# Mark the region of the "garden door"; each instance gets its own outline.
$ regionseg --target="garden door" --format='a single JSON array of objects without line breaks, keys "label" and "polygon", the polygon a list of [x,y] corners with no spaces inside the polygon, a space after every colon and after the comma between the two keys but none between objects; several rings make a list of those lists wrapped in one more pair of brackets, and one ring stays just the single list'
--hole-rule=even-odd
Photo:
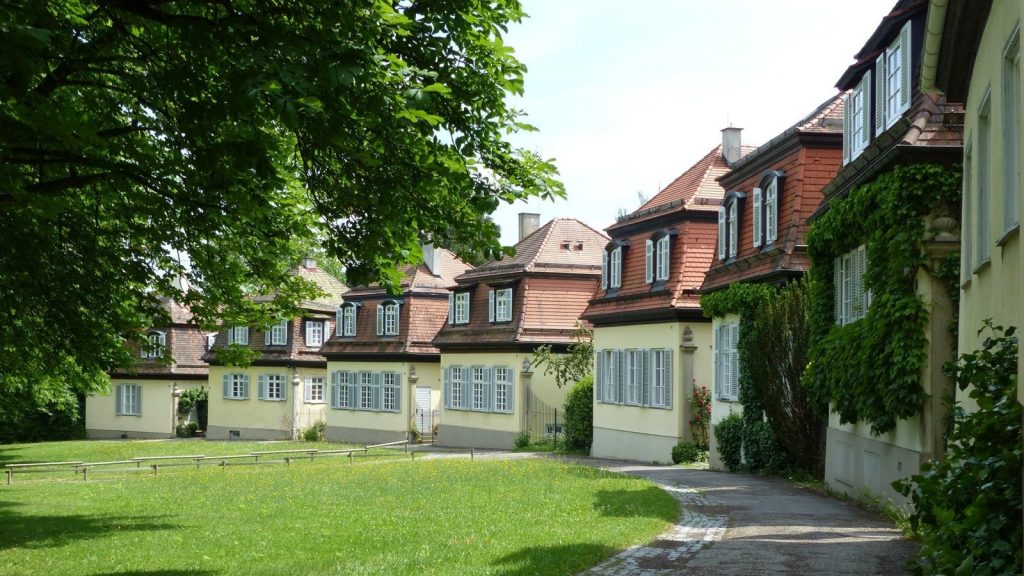
[{"label": "garden door", "polygon": [[416,403],[415,422],[418,430],[425,440],[432,436],[432,418],[431,391],[431,387],[416,387]]}]

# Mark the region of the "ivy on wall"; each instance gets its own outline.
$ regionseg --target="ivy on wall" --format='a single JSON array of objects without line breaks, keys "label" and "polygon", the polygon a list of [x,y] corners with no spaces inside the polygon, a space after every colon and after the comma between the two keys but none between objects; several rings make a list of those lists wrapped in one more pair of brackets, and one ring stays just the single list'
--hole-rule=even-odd
[{"label": "ivy on wall", "polygon": [[[926,396],[919,379],[926,362],[928,310],[915,291],[916,270],[927,260],[923,244],[928,214],[959,214],[960,168],[933,164],[914,164],[895,167],[831,203],[828,211],[812,223],[808,235],[813,297],[811,362],[804,377],[813,395],[821,401],[830,401],[843,423],[867,422],[875,435],[893,430],[897,421],[919,414]],[[834,325],[834,258],[865,244],[869,260],[864,282],[873,295],[865,318],[844,326]]]}]

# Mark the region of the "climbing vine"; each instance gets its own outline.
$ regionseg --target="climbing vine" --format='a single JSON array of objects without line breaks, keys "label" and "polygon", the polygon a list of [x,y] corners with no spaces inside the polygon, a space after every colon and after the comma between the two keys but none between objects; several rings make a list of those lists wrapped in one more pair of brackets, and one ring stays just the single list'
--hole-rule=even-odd
[{"label": "climbing vine", "polygon": [[[832,201],[827,212],[812,223],[808,236],[813,296],[811,362],[804,377],[814,397],[832,402],[843,423],[865,421],[877,435],[894,429],[897,421],[919,414],[926,395],[919,381],[926,359],[928,310],[915,291],[916,272],[926,259],[923,242],[928,214],[959,214],[960,167],[927,164],[901,165],[850,191],[846,197]],[[834,258],[865,244],[869,261],[863,281],[873,297],[865,318],[844,326],[834,325]]]}]

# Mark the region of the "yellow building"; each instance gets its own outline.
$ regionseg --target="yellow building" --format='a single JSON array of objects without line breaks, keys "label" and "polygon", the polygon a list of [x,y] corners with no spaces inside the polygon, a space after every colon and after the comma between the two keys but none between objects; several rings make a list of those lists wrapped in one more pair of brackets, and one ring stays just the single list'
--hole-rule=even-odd
[{"label": "yellow building", "polygon": [[146,333],[151,346],[132,350],[138,360],[129,368],[111,373],[111,388],[109,394],[94,394],[87,397],[85,405],[85,424],[87,437],[100,439],[115,438],[170,438],[175,436],[177,421],[177,397],[187,389],[207,385],[208,366],[201,358],[205,351],[206,337],[192,321],[192,314],[188,309],[167,298],[160,299],[169,316],[170,324]]},{"label": "yellow building", "polygon": [[[1021,247],[1020,225],[1024,218],[1022,162],[1024,91],[1021,72],[1021,24],[1024,20],[1024,4],[1018,0],[942,1],[932,0],[929,5],[928,26],[922,75],[923,90],[943,92],[947,98],[964,103],[964,170],[962,215],[961,286],[958,350],[963,354],[978,349],[986,334],[977,334],[985,319],[991,319],[995,325],[1021,328],[1024,324],[1024,251]],[[1018,383],[1024,382],[1024,364],[1018,359]],[[974,402],[958,389],[958,399],[969,405]],[[1018,399],[1024,402],[1024,386],[1017,385]]]},{"label": "yellow building", "polygon": [[414,428],[423,441],[432,441],[441,398],[440,353],[432,341],[447,318],[449,287],[455,284],[454,278],[472,268],[448,251],[428,245],[424,247],[424,263],[404,269],[400,295],[390,295],[378,285],[357,287],[346,294],[337,312],[335,333],[322,350],[328,361],[330,401],[326,416],[326,436],[329,440],[368,444],[406,440]]},{"label": "yellow building", "polygon": [[438,425],[440,444],[453,447],[512,448],[517,434],[525,432],[533,439],[562,433],[563,405],[568,388],[558,388],[553,375],[545,375],[543,368],[531,369],[532,353],[540,346],[549,344],[556,353],[567,350],[582,313],[600,281],[601,251],[608,238],[578,220],[556,218],[538,229],[539,215],[520,214],[520,237],[515,256],[489,262],[456,278],[457,284],[450,290],[448,321],[433,341],[441,351],[442,403]]},{"label": "yellow building", "polygon": [[[819,337],[826,342],[847,342],[846,358],[861,358],[865,349],[878,354],[860,366],[839,366],[827,358],[813,356],[815,350],[833,349],[826,343],[812,350],[811,364],[818,377],[833,384],[826,443],[825,482],[833,489],[857,497],[868,495],[905,503],[890,483],[917,473],[925,461],[942,456],[947,412],[943,399],[952,395],[954,387],[941,366],[953,358],[953,342],[948,328],[954,315],[948,280],[943,277],[943,259],[960,248],[955,222],[946,217],[954,201],[936,193],[909,209],[925,214],[923,237],[902,239],[926,258],[917,268],[894,269],[885,255],[890,248],[871,241],[886,232],[877,230],[851,230],[819,244],[813,244],[816,222],[850,194],[901,194],[903,183],[895,179],[902,167],[937,170],[944,166],[955,170],[961,157],[960,104],[921,91],[920,75],[926,24],[925,4],[911,0],[899,0],[868,40],[836,85],[847,94],[844,113],[843,165],[824,191],[824,201],[812,219],[813,269],[832,271],[817,279],[830,285],[832,313],[828,333]],[[902,322],[923,322],[923,362],[912,389],[907,386],[917,365],[909,373],[896,375],[919,357],[905,358],[899,352],[901,334],[869,332],[853,343],[840,338],[854,334],[868,321],[871,327],[889,326],[883,316],[897,323],[903,316],[878,310],[900,299],[909,286],[916,294],[924,314]],[[891,371],[866,383],[873,362],[890,366]],[[862,415],[865,406],[874,411],[889,410],[870,423]],[[882,210],[887,198],[862,203],[873,210]],[[890,291],[883,295],[873,293],[873,285]],[[884,178],[893,185],[869,187]]]},{"label": "yellow building", "polygon": [[681,441],[693,441],[693,387],[712,388],[712,325],[701,311],[699,291],[714,255],[718,214],[724,191],[716,179],[752,148],[740,145],[740,128],[723,129],[723,142],[638,209],[606,229],[612,239],[604,248],[601,286],[582,317],[595,325],[595,399],[592,456],[664,463],[671,462],[672,448]]},{"label": "yellow building", "polygon": [[[328,391],[327,363],[320,349],[331,333],[336,309],[347,286],[317,267],[313,260],[305,260],[295,273],[315,283],[326,294],[317,299],[300,303],[301,316],[282,320],[265,330],[244,326],[228,326],[220,331],[211,350],[204,358],[210,365],[209,425],[206,436],[211,439],[271,440],[297,438],[301,431],[325,420]],[[243,367],[224,365],[218,360],[217,349],[229,345],[249,346],[260,353],[250,366]]]}]

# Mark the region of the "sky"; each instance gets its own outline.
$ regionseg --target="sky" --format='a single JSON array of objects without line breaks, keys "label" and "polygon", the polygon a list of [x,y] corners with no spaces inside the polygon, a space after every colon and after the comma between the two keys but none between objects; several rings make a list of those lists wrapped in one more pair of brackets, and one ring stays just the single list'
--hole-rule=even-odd
[{"label": "sky", "polygon": [[861,0],[855,3],[828,0],[522,0],[529,18],[511,27],[505,39],[527,67],[524,96],[511,101],[540,132],[514,134],[512,143],[556,160],[568,199],[551,202],[534,199],[500,207],[493,217],[502,230],[502,244],[513,245],[518,241],[518,212],[539,212],[542,224],[555,217],[575,217],[600,230],[612,224],[619,209],[634,210],[639,207],[638,193],[650,198],[721,142],[721,129],[730,126],[741,127],[743,144],[759,145],[779,134],[836,94],[835,83],[896,0]]}]

